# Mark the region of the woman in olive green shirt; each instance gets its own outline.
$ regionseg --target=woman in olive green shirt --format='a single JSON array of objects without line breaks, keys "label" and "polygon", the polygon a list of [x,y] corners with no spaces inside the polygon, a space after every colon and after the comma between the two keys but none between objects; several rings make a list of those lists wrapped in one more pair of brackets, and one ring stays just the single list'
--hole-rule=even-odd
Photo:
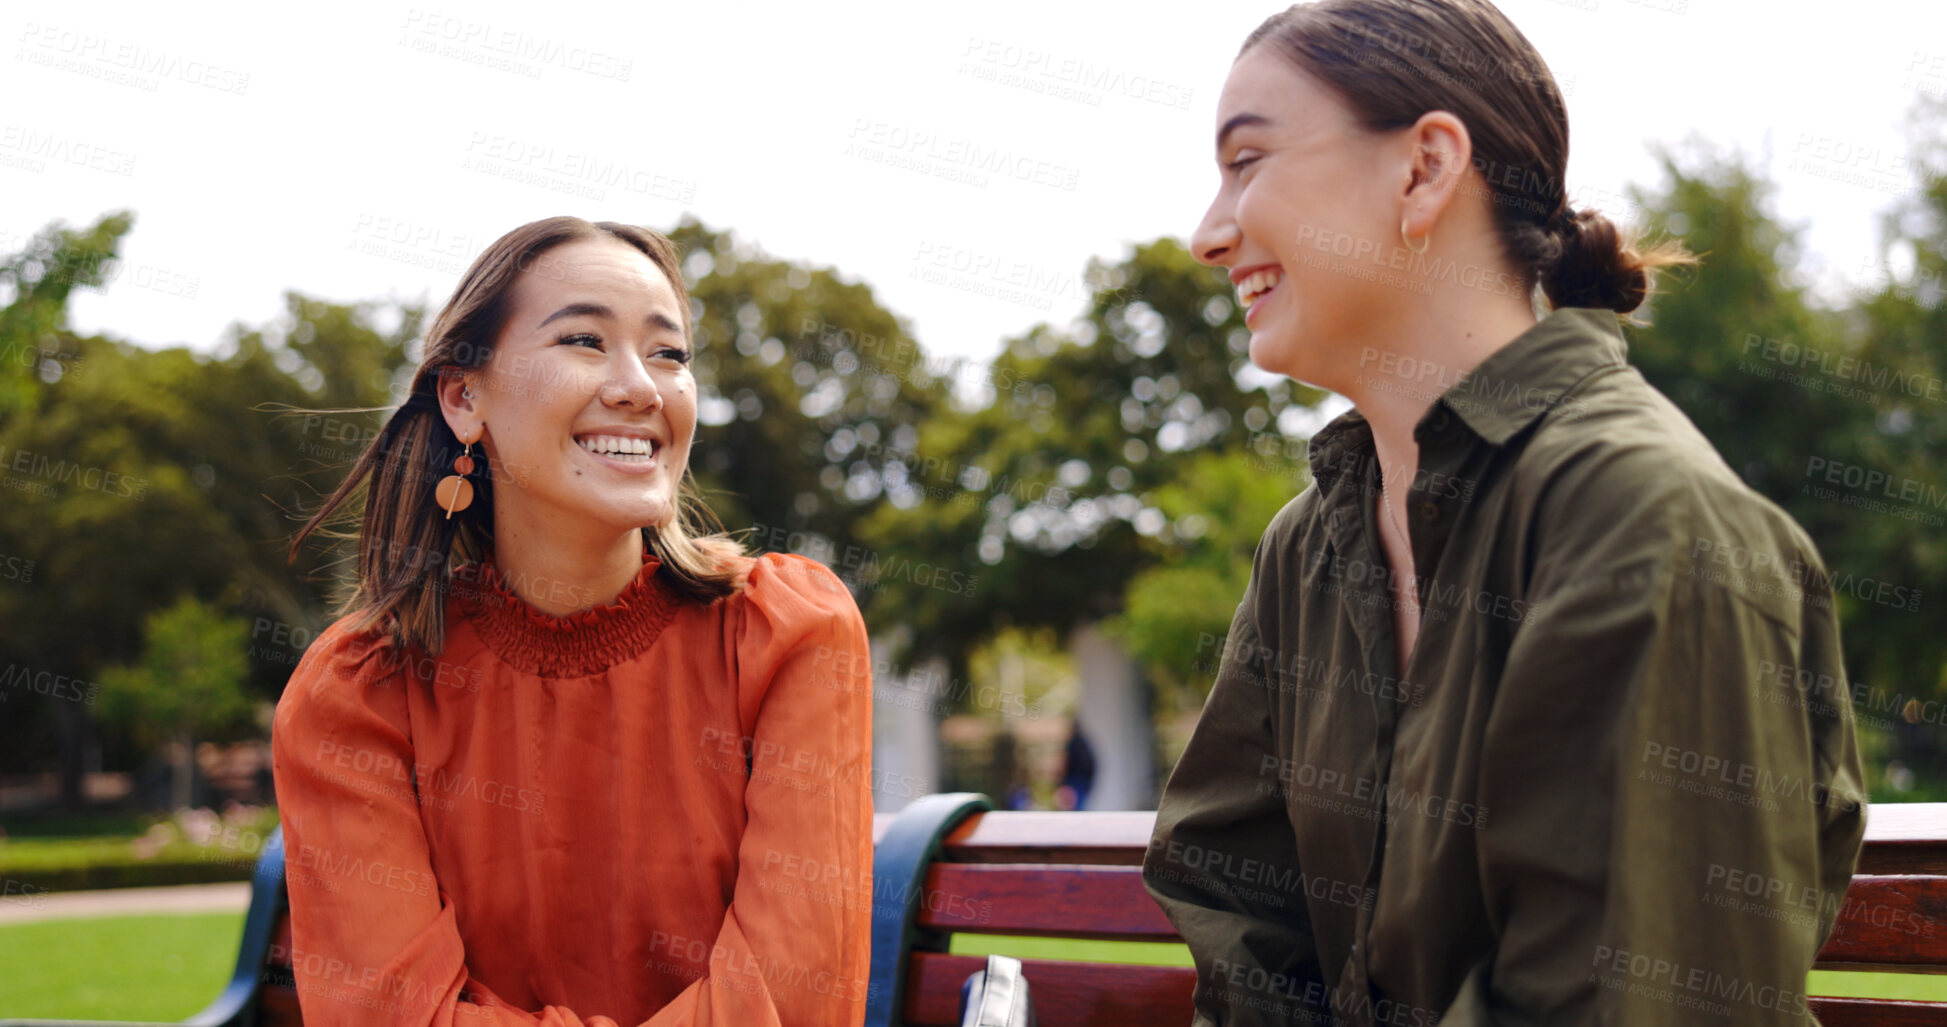
[{"label": "woman in olive green shirt", "polygon": [[[1570,208],[1563,183],[1569,137],[1561,93],[1527,40],[1485,0],[1333,0],[1276,14],[1247,40],[1218,102],[1219,192],[1192,240],[1197,258],[1231,270],[1258,366],[1340,392],[1356,405],[1311,440],[1312,483],[1265,532],[1204,714],[1162,797],[1144,879],[1196,957],[1198,1024],[1809,1024],[1803,983],[1846,890],[1864,829],[1863,789],[1829,580],[1809,538],[1777,507],[1743,485],[1691,423],[1628,364],[1618,318],[1646,300],[1657,266],[1685,259],[1678,250],[1637,250],[1598,212]],[[1538,286],[1553,311],[1538,320],[1531,297]]]}]

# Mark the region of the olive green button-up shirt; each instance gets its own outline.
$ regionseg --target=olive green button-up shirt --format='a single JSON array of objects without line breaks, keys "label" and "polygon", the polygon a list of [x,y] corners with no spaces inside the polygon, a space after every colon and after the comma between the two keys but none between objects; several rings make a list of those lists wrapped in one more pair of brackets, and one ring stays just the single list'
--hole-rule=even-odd
[{"label": "olive green button-up shirt", "polygon": [[1379,479],[1369,425],[1352,411],[1311,440],[1312,485],[1280,512],[1264,535],[1205,710],[1161,798],[1144,882],[1190,946],[1197,966],[1197,1024],[1616,1025],[1811,1023],[1803,984],[1840,905],[1863,838],[1864,794],[1830,582],[1809,538],[1782,510],[1744,485],[1684,415],[1628,365],[1616,316],[1606,310],[1557,310],[1451,384],[1421,365],[1368,353],[1374,388],[1425,389],[1439,396],[1414,431],[1421,455],[1407,509],[1423,621],[1408,666],[1398,668],[1390,572],[1375,535]]}]

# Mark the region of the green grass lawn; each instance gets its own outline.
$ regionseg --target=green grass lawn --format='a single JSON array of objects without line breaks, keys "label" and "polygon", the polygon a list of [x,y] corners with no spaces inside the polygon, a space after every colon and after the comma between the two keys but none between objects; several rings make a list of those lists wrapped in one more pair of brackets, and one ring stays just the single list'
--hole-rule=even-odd
[{"label": "green grass lawn", "polygon": [[1931,974],[1886,974],[1822,971],[1813,971],[1806,993],[1813,995],[1933,1001],[1947,1001],[1947,977]]},{"label": "green grass lawn", "polygon": [[179,1020],[200,1010],[222,990],[233,972],[244,920],[240,914],[213,913],[62,920],[0,925],[0,1017],[38,1017]]},{"label": "green grass lawn", "polygon": [[[200,1010],[227,984],[241,935],[242,917],[236,914],[192,914],[65,920],[0,926],[0,965],[10,969],[0,976],[0,1018],[19,1016],[42,1017],[178,1020]],[[1082,941],[1005,936],[955,935],[950,951],[967,955],[1005,954],[1024,958],[1061,959],[1180,966],[1192,965],[1182,944]],[[1947,976],[1814,972],[1807,989],[1811,994],[1947,1000]]]},{"label": "green grass lawn", "polygon": [[[1027,959],[1053,959],[1187,967],[1193,965],[1186,946],[1179,943],[1087,941],[994,935],[956,934],[948,947],[953,954],[984,956],[995,953]],[[1947,1001],[1947,976],[1927,974],[1888,974],[1816,971],[1811,973],[1806,990],[1807,995]]]}]

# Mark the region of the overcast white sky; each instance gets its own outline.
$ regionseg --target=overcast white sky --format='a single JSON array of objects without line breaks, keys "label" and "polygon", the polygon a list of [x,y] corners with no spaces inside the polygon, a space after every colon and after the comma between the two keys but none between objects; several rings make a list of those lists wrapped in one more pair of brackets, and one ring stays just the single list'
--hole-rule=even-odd
[{"label": "overcast white sky", "polygon": [[[274,318],[287,287],[338,300],[445,297],[472,254],[515,224],[560,212],[669,228],[687,211],[783,257],[827,264],[868,283],[933,352],[989,358],[1003,337],[1080,310],[1085,262],[1162,234],[1188,236],[1216,184],[1211,148],[1215,100],[1237,45],[1276,3],[1052,3],[957,4],[552,4],[209,6],[78,4],[1,17],[0,250],[58,218],[79,226],[119,206],[138,213],[117,282],[74,303],[75,326],[149,344],[214,348],[227,324]],[[1622,187],[1655,179],[1651,145],[1699,136],[1759,155],[1779,185],[1779,212],[1807,226],[1808,274],[1860,280],[1873,273],[1879,214],[1913,181],[1901,119],[1922,95],[1947,96],[1947,4],[1937,0],[1856,0],[1847,4],[1734,0],[1502,0],[1564,85],[1572,121],[1571,198],[1622,214]],[[997,150],[1029,177],[969,166]],[[1007,296],[1005,278],[1030,283]]]}]

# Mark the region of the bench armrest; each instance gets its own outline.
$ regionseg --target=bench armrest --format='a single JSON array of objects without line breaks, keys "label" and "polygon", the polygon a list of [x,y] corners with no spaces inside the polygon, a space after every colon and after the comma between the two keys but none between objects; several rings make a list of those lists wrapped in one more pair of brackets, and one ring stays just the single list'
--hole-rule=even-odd
[{"label": "bench armrest", "polygon": [[897,814],[874,849],[874,898],[871,966],[864,1027],[896,1027],[901,1023],[904,960],[918,939],[917,914],[922,898],[927,867],[937,853],[942,839],[966,817],[992,809],[991,799],[979,793],[940,793],[920,797]]}]

